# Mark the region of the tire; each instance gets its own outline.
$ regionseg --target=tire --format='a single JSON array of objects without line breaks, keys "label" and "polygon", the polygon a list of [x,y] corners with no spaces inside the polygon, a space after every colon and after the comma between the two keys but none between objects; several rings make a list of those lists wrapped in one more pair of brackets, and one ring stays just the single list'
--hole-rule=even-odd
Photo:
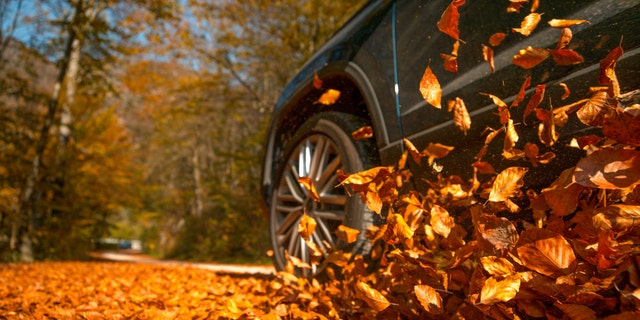
[{"label": "tire", "polygon": [[[287,255],[294,256],[311,265],[311,269],[295,267],[295,274],[303,276],[315,276],[325,268],[310,263],[308,248],[298,232],[298,224],[304,212],[316,220],[317,227],[310,239],[323,251],[324,259],[331,250],[347,250],[357,253],[366,253],[369,247],[364,235],[365,228],[373,223],[373,215],[358,195],[348,196],[339,184],[336,170],[341,169],[347,174],[359,172],[372,166],[378,162],[376,148],[371,139],[355,140],[350,136],[352,132],[368,124],[362,119],[348,114],[329,112],[314,116],[304,123],[285,147],[285,156],[280,163],[274,182],[269,211],[269,223],[274,262],[277,270],[284,270],[288,260]],[[357,242],[349,245],[337,239],[334,232],[340,224],[362,231]],[[311,177],[320,197],[320,202],[314,202],[308,191],[298,183],[298,177]]]}]

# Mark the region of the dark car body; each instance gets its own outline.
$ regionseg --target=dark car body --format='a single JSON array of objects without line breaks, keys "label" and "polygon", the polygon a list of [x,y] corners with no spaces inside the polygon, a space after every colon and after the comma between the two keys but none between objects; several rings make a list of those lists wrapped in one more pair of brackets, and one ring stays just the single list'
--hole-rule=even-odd
[{"label": "dark car body", "polygon": [[[291,80],[276,103],[268,135],[262,183],[265,203],[269,209],[274,178],[284,156],[284,146],[306,120],[320,113],[330,111],[353,115],[365,120],[373,127],[376,150],[370,155],[374,162],[384,165],[395,164],[404,149],[403,138],[407,138],[420,150],[430,143],[439,143],[456,147],[447,157],[436,162],[443,167],[441,174],[468,177],[473,171],[470,165],[484,144],[487,128],[499,129],[496,106],[488,96],[480,93],[493,94],[511,105],[527,75],[531,77],[531,86],[527,91],[527,99],[511,111],[523,145],[527,141],[538,141],[537,130],[539,121],[532,117],[522,121],[524,106],[538,84],[546,84],[545,107],[558,107],[587,97],[589,87],[598,86],[599,62],[620,43],[626,53],[617,61],[616,72],[623,93],[640,89],[640,3],[636,0],[593,0],[541,1],[537,12],[543,13],[541,22],[528,38],[514,31],[529,12],[529,6],[523,7],[519,13],[507,13],[508,1],[468,1],[460,7],[460,37],[463,42],[459,49],[457,74],[444,70],[441,53],[449,54],[455,40],[437,29],[437,23],[450,0],[417,1],[403,0],[380,0],[369,2],[335,34]],[[584,62],[567,66],[557,65],[551,57],[533,68],[524,69],[512,63],[513,56],[528,46],[554,49],[562,30],[548,26],[547,21],[554,19],[585,19],[590,22],[572,26],[573,38],[569,47],[583,56]],[[563,169],[574,165],[585,151],[567,147],[572,137],[594,131],[574,119],[558,130],[561,138],[550,148],[541,146],[541,152],[554,151],[557,157],[548,166],[531,167],[524,184],[535,188],[549,185]],[[442,87],[442,110],[428,105],[420,94],[419,83],[428,64]],[[472,119],[471,129],[465,134],[454,125],[451,113],[447,111],[446,102],[457,97],[463,99]],[[507,38],[498,46],[494,47],[495,74],[483,58],[482,47],[495,32],[507,33]],[[526,159],[508,162],[501,158],[501,143],[494,143],[495,150],[488,152],[484,160],[493,164],[497,171],[512,165],[528,166]],[[342,93],[339,100],[328,106],[318,105],[317,100],[323,92],[312,85],[315,74],[323,81],[323,88],[337,89]],[[567,100],[560,100],[563,90],[561,82],[572,90]]]}]

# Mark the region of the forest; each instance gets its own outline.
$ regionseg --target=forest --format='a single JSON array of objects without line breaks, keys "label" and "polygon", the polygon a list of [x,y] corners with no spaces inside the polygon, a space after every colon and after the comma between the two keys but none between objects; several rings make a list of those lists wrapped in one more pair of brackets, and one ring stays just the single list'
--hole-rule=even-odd
[{"label": "forest", "polygon": [[283,1],[260,0],[244,1],[102,0],[0,0],[0,214],[0,261],[82,259],[105,238],[141,240],[145,251],[155,256],[202,261],[266,261],[268,228],[258,196],[264,132],[272,106],[289,77],[364,1]]}]

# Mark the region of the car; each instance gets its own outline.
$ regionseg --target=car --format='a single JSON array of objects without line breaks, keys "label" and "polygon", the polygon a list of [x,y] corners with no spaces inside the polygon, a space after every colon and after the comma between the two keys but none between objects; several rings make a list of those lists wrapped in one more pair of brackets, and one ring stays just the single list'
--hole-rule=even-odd
[{"label": "car", "polygon": [[[369,245],[362,232],[358,241],[349,245],[336,238],[335,231],[341,224],[361,231],[385,219],[371,211],[359,197],[348,194],[340,184],[339,170],[348,174],[362,171],[375,166],[396,164],[406,148],[405,138],[420,150],[432,142],[455,147],[446,157],[437,160],[421,174],[414,174],[413,180],[418,190],[425,190],[424,178],[433,175],[469,177],[473,172],[470,165],[484,146],[488,131],[499,128],[493,96],[509,104],[515,100],[525,80],[530,76],[531,86],[525,91],[529,98],[539,85],[545,85],[548,96],[556,100],[542,102],[546,107],[567,105],[588,94],[589,87],[598,86],[599,63],[611,50],[621,45],[625,54],[617,60],[616,72],[623,94],[640,89],[640,3],[634,0],[539,1],[539,8],[531,8],[532,4],[508,9],[509,1],[436,1],[380,0],[368,2],[329,39],[289,82],[275,105],[266,140],[262,182],[262,197],[268,218],[274,262],[278,269],[284,269],[290,256],[309,262],[309,248],[297,229],[300,219],[307,214],[317,220],[317,227],[310,240],[324,252],[337,248],[366,254]],[[545,166],[534,166],[523,159],[517,164],[529,168],[524,182],[527,187],[539,190],[554,181],[563,169],[573,166],[584,154],[583,150],[568,147],[573,137],[597,131],[572,118],[561,130],[560,138],[555,144],[541,147],[541,152],[552,151],[556,157]],[[514,57],[532,48],[540,48],[547,53],[557,45],[562,29],[552,27],[547,23],[553,18],[577,20],[570,28],[573,36],[567,48],[580,57],[567,63],[548,57],[536,65],[523,67],[514,63]],[[466,133],[457,127],[446,107],[439,109],[428,103],[419,88],[427,66],[436,77],[442,90],[442,103],[460,98],[466,105],[472,124]],[[448,6],[458,5],[459,47],[457,51],[457,72],[446,71],[442,57],[453,56],[456,39],[440,30],[438,24]],[[522,141],[537,141],[539,120],[534,117],[523,119],[524,101],[519,107],[510,109]],[[483,159],[500,171],[514,162],[503,159],[501,143],[493,143]],[[523,35],[518,29],[527,27],[526,17],[535,11],[542,20],[529,35]],[[367,126],[372,128],[373,138],[354,140],[351,132]],[[300,177],[310,177],[319,195],[319,201],[314,201],[312,192],[300,182]],[[488,41],[495,33],[503,33],[505,37],[499,45],[491,46]],[[494,71],[483,54],[484,47],[492,48]],[[564,86],[571,89],[569,99],[560,100]],[[334,97],[325,102],[328,88],[334,90]],[[320,272],[319,268],[313,264],[311,273]]]}]

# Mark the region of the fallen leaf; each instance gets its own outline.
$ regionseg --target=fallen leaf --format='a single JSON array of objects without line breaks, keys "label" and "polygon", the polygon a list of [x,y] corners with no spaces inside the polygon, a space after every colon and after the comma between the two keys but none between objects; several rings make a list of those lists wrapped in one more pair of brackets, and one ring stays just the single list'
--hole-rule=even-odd
[{"label": "fallen leaf", "polygon": [[519,103],[523,101],[525,97],[525,91],[530,87],[531,81],[531,76],[527,76],[527,77],[521,86],[519,91],[516,97],[513,102],[512,101],[511,107],[515,107],[519,105]]},{"label": "fallen leaf", "polygon": [[479,94],[485,95],[491,98],[494,104],[498,105],[498,114],[500,119],[500,123],[503,124],[507,123],[507,122],[510,118],[510,114],[509,109],[506,103],[496,96],[495,95],[483,93],[482,92]]},{"label": "fallen leaf", "polygon": [[454,148],[453,146],[449,146],[438,143],[429,143],[429,145],[420,153],[424,156],[429,156],[428,162],[430,166],[433,163],[434,159],[439,159],[443,158],[449,154]]},{"label": "fallen leaf", "polygon": [[455,225],[454,219],[450,216],[448,211],[444,208],[435,204],[431,209],[430,214],[431,216],[430,220],[430,224],[434,232],[439,235],[443,237],[448,237],[451,230]]},{"label": "fallen leaf", "polygon": [[547,229],[532,228],[522,232],[519,240],[516,245],[516,249],[523,266],[547,276],[561,275],[571,273],[575,268],[577,263],[575,254],[572,246],[562,235]]},{"label": "fallen leaf", "polygon": [[572,39],[572,33],[571,29],[567,28],[563,28],[565,29],[562,29],[560,39],[559,37],[558,43],[556,47],[556,49],[561,49],[565,48],[569,44]]},{"label": "fallen leaf", "polygon": [[528,170],[527,168],[523,167],[511,167],[506,169],[499,173],[494,182],[489,197],[489,201],[498,202],[505,201],[514,195],[518,192],[520,187],[522,187],[523,183],[522,179],[524,175]]},{"label": "fallen leaf", "polygon": [[534,12],[538,9],[539,5],[539,0],[532,0],[532,5],[530,9],[530,12]]},{"label": "fallen leaf", "polygon": [[448,35],[454,39],[459,41],[459,31],[458,27],[460,15],[458,11],[458,7],[462,6],[465,2],[465,0],[453,0],[447,7],[442,14],[440,19],[437,23],[437,26],[440,31]]},{"label": "fallen leaf", "polygon": [[450,72],[457,73],[458,71],[457,56],[441,53],[440,56],[444,61],[444,68],[445,70]]},{"label": "fallen leaf", "polygon": [[422,306],[428,313],[433,314],[440,314],[443,312],[442,305],[442,299],[438,292],[432,287],[428,285],[414,285],[414,292],[416,297]]},{"label": "fallen leaf", "polygon": [[471,207],[472,221],[477,231],[481,236],[498,250],[509,249],[513,247],[518,240],[518,232],[513,224],[509,219],[502,217],[498,217],[492,214],[486,214],[477,206]]},{"label": "fallen leaf", "polygon": [[504,280],[498,281],[493,277],[488,278],[482,288],[480,296],[480,304],[491,305],[500,302],[505,302],[509,301],[515,297],[519,290],[521,281],[519,276],[515,275],[505,278]]},{"label": "fallen leaf", "polygon": [[367,283],[363,282],[358,282],[356,285],[356,293],[358,294],[359,298],[366,302],[370,307],[378,312],[382,311],[388,307],[389,307],[390,303],[380,292],[370,287]]},{"label": "fallen leaf", "polygon": [[480,262],[484,270],[492,276],[497,277],[505,277],[510,276],[515,274],[515,268],[511,262],[504,258],[495,256],[486,256],[480,258]]},{"label": "fallen leaf", "polygon": [[536,48],[529,46],[527,48],[519,50],[519,51],[513,58],[512,63],[521,67],[525,69],[530,69],[534,67],[548,58],[550,54],[549,50],[542,48]]},{"label": "fallen leaf", "polygon": [[577,208],[579,200],[580,194],[584,187],[578,184],[573,183],[574,167],[564,170],[556,180],[548,187],[542,190],[541,192],[544,199],[554,215],[561,216],[565,216],[574,212]]},{"label": "fallen leaf", "polygon": [[541,14],[537,13],[531,13],[525,17],[521,23],[521,27],[519,28],[514,28],[513,27],[512,32],[517,32],[525,36],[529,36],[531,33],[536,27],[540,21],[541,19]]},{"label": "fallen leaf", "polygon": [[421,160],[423,156],[419,150],[415,147],[411,141],[406,138],[403,138],[403,140],[404,144],[407,149],[407,150],[416,164],[420,164]]},{"label": "fallen leaf", "polygon": [[618,59],[622,56],[624,51],[620,44],[619,46],[610,51],[605,58],[600,61],[600,68],[599,83],[603,85],[608,85],[609,87],[608,94],[613,97],[617,97],[620,93],[620,89],[617,77],[615,73],[615,67]]},{"label": "fallen leaf", "polygon": [[546,86],[545,84],[541,84],[536,86],[535,92],[526,105],[523,117],[523,123],[526,123],[526,119],[535,108],[541,103],[544,98],[545,88],[546,90]]},{"label": "fallen leaf", "polygon": [[561,99],[564,100],[569,97],[570,93],[571,93],[567,85],[566,84],[561,82],[561,83],[558,84],[562,87],[563,87],[564,91],[563,95],[562,95]]},{"label": "fallen leaf", "polygon": [[566,66],[580,63],[584,62],[584,58],[576,52],[570,49],[555,49],[550,51],[550,53],[557,65]]},{"label": "fallen leaf", "polygon": [[321,80],[317,74],[318,73],[314,73],[314,77],[313,82],[312,84],[314,88],[318,90],[322,88],[323,81]]},{"label": "fallen leaf", "polygon": [[590,98],[585,100],[585,102],[576,113],[580,121],[586,125],[593,126],[602,126],[605,118],[609,115],[611,111],[611,107],[609,107],[607,92],[599,91]]},{"label": "fallen leaf", "polygon": [[609,138],[614,139],[618,142],[638,147],[640,144],[640,114],[636,115],[628,108],[623,111],[618,108],[612,108],[612,110],[604,117],[602,130],[605,136]]},{"label": "fallen leaf", "polygon": [[473,167],[477,168],[478,172],[478,173],[485,174],[496,174],[496,173],[493,167],[490,163],[478,161],[473,163]]},{"label": "fallen leaf", "polygon": [[441,100],[442,90],[438,81],[436,77],[431,70],[430,66],[427,66],[420,82],[419,87],[421,93],[426,102],[439,109],[441,108]]},{"label": "fallen leaf", "polygon": [[632,187],[640,183],[640,151],[625,149],[605,148],[595,151],[579,161],[574,172],[573,181],[583,186],[604,189],[623,189]]},{"label": "fallen leaf", "polygon": [[640,226],[640,206],[636,205],[615,204],[603,208],[599,208],[594,211],[593,222],[595,228],[607,230],[612,230],[615,232],[619,232],[627,230],[630,230],[635,227]]},{"label": "fallen leaf", "polygon": [[515,146],[516,142],[519,140],[519,136],[516,131],[512,119],[509,119],[505,127],[505,137],[504,141],[503,148],[504,151],[508,151],[512,150]]},{"label": "fallen leaf", "polygon": [[520,8],[526,3],[529,1],[527,0],[509,0],[510,3],[506,10],[509,13],[518,13],[520,12]]},{"label": "fallen leaf", "polygon": [[551,27],[558,28],[567,28],[576,25],[584,23],[589,23],[589,21],[587,20],[578,20],[558,19],[552,19],[548,21],[548,23]]},{"label": "fallen leaf", "polygon": [[316,102],[325,105],[331,105],[335,103],[339,98],[341,94],[340,90],[330,89],[326,90]]}]

